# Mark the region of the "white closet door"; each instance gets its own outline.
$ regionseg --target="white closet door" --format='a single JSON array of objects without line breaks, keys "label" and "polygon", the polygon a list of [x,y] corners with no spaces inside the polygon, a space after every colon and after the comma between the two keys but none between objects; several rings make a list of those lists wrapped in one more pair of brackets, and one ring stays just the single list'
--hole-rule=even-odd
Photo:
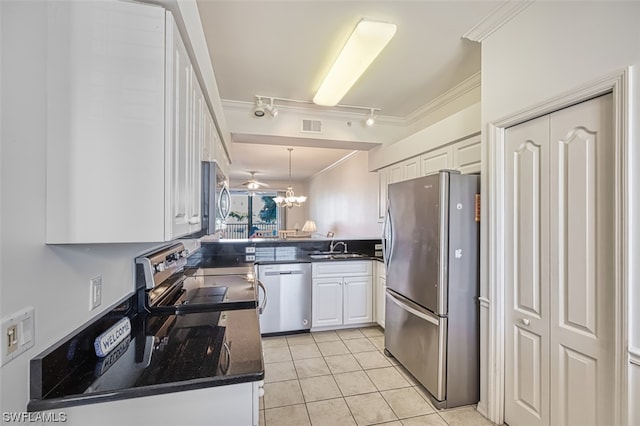
[{"label": "white closet door", "polygon": [[506,170],[505,199],[507,204],[505,252],[512,258],[506,262],[505,320],[506,330],[505,422],[512,426],[529,425],[601,425],[610,423],[613,417],[614,361],[614,283],[615,237],[614,220],[615,172],[611,109],[612,95],[605,95],[506,130]]},{"label": "white closet door", "polygon": [[613,422],[614,367],[614,265],[615,257],[614,196],[614,149],[611,114],[612,108],[612,95],[606,95],[552,114],[550,133],[550,178],[553,183],[550,188],[551,236],[550,256],[551,272],[551,402],[551,425],[604,425]]},{"label": "white closet door", "polygon": [[549,424],[549,276],[549,267],[547,258],[549,235],[548,213],[549,209],[549,165],[548,161],[549,117],[545,116],[506,130],[506,177],[505,197],[507,209],[511,214],[506,216],[507,239],[505,248],[508,258],[506,262],[505,327],[506,336],[505,421],[511,425],[545,425]]}]

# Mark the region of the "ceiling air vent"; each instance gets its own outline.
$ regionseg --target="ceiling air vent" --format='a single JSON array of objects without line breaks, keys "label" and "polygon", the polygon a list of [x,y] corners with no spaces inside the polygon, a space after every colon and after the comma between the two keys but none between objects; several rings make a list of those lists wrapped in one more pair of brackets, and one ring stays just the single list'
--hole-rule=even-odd
[{"label": "ceiling air vent", "polygon": [[313,133],[321,133],[322,131],[322,122],[319,120],[315,120],[303,119],[302,122],[302,132]]}]

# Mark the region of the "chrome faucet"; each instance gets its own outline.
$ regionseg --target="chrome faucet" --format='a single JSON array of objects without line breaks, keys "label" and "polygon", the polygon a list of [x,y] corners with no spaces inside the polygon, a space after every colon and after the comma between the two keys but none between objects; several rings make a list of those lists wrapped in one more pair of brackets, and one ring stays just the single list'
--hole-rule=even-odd
[{"label": "chrome faucet", "polygon": [[347,250],[347,244],[343,241],[335,242],[332,240],[330,244],[330,252],[333,253],[336,248],[340,245],[343,245],[344,247],[344,251],[346,254]]}]

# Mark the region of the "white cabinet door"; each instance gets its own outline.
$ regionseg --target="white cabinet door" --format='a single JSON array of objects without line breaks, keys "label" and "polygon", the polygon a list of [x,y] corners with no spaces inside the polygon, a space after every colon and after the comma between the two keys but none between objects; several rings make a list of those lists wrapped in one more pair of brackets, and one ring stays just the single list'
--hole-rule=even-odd
[{"label": "white cabinet door", "polygon": [[188,166],[189,170],[189,206],[188,213],[190,228],[189,232],[195,232],[199,230],[201,226],[201,178],[202,172],[201,159],[205,136],[205,111],[207,108],[202,91],[196,78],[195,73],[192,68],[192,92],[193,96],[192,100],[193,112],[193,136],[190,141],[189,146]]},{"label": "white cabinet door", "polygon": [[389,179],[389,168],[383,168],[378,171],[378,222],[382,222],[386,215],[387,203],[387,199]]},{"label": "white cabinet door", "polygon": [[201,156],[205,135],[205,114],[206,104],[186,49],[172,15],[167,11],[166,30],[167,36],[166,55],[167,59],[166,110],[167,163],[169,167],[166,180],[168,200],[167,206],[166,239],[170,240],[197,231],[201,228]]},{"label": "white cabinet door", "polygon": [[386,272],[384,262],[376,262],[374,281],[374,318],[377,323],[384,328],[385,324],[385,304],[386,282]]},{"label": "white cabinet door", "polygon": [[464,174],[475,173],[480,173],[481,169],[481,140],[480,135],[467,140],[456,143],[452,146],[453,154],[453,168]]},{"label": "white cabinet door", "polygon": [[436,173],[441,170],[446,169],[451,169],[453,164],[452,155],[452,147],[444,147],[431,151],[420,156],[421,170],[421,175],[424,176]]},{"label": "white cabinet door", "polygon": [[192,145],[193,131],[192,117],[193,111],[193,71],[187,52],[172,15],[167,13],[167,64],[168,70],[167,89],[167,143],[170,168],[168,175],[169,193],[169,219],[167,223],[167,240],[190,233],[190,183],[192,179],[190,175],[190,149]]},{"label": "white cabinet door", "polygon": [[420,157],[414,157],[404,161],[401,163],[402,171],[402,180],[407,180],[415,178],[421,176],[421,166]]},{"label": "white cabinet door", "polygon": [[343,280],[339,277],[333,278],[315,278],[312,282],[312,327],[320,327],[336,325],[342,325],[343,321]]},{"label": "white cabinet door", "polygon": [[164,136],[165,112],[165,11],[158,6],[122,1],[48,2],[47,17],[47,47],[46,92],[41,94],[46,100],[46,171],[46,239],[47,243],[114,243],[164,241],[165,221],[165,159]]},{"label": "white cabinet door", "polygon": [[390,166],[389,167],[389,171],[388,182],[389,184],[399,182],[403,180],[403,171],[402,164],[395,164]]},{"label": "white cabinet door", "polygon": [[209,109],[205,107],[204,116],[204,137],[202,153],[203,161],[213,161],[215,153],[215,142],[213,134],[214,132],[214,125],[212,116]]},{"label": "white cabinet door", "polygon": [[505,422],[514,425],[598,425],[610,423],[613,418],[615,369],[614,350],[615,220],[614,146],[612,139],[612,95],[608,94],[506,130],[506,197],[505,251],[511,257],[506,262],[505,308],[506,343]]},{"label": "white cabinet door", "polygon": [[349,325],[373,322],[373,306],[372,299],[373,293],[372,276],[364,277],[345,277],[343,283],[344,299],[343,304],[344,308],[343,319],[343,325]]}]

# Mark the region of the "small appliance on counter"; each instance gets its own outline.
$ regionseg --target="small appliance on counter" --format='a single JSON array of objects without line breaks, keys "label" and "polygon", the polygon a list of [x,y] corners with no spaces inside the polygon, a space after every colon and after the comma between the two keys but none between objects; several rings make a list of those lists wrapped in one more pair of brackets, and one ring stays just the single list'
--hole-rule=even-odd
[{"label": "small appliance on counter", "polygon": [[476,196],[480,191],[479,175],[463,175],[454,171],[442,171],[436,174],[392,184],[388,187],[388,204],[383,243],[387,290],[385,302],[385,352],[392,354],[429,392],[435,405],[441,409],[477,403],[479,399],[479,225],[476,215]]}]

